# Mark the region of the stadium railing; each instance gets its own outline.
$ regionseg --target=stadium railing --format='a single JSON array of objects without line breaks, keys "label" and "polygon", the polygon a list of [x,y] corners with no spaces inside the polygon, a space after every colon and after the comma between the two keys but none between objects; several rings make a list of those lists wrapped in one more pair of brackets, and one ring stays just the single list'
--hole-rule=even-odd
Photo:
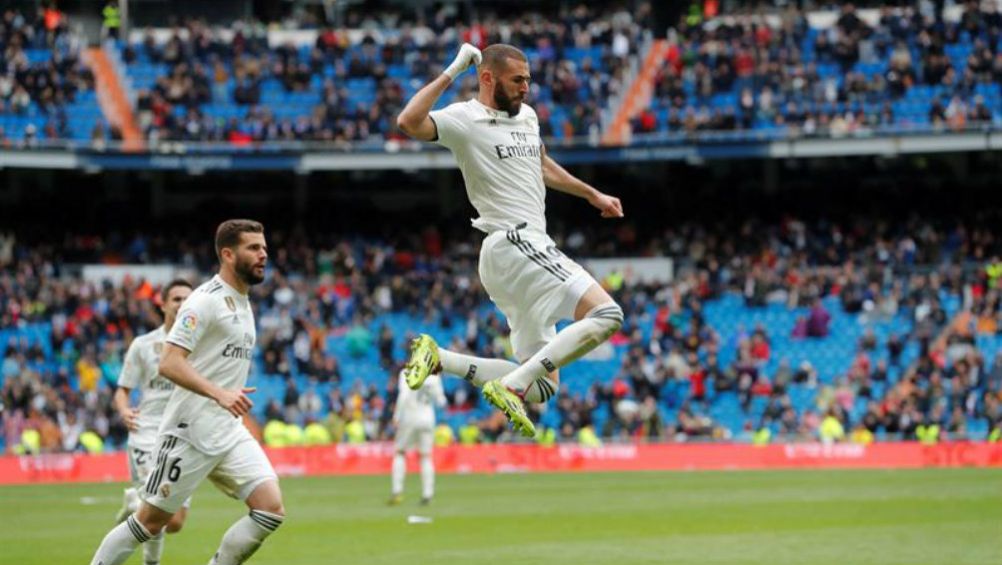
[{"label": "stadium railing", "polygon": [[[69,140],[40,140],[30,145],[12,143],[0,148],[0,166],[15,168],[40,168],[94,170],[108,169],[201,171],[210,170],[286,170],[300,172],[319,170],[435,169],[455,167],[454,160],[448,152],[434,146],[411,141],[385,141],[337,144],[299,141],[251,143],[239,146],[227,143],[187,142],[172,141],[160,143],[146,151],[129,151],[119,142],[86,143]],[[812,135],[791,135],[786,132],[757,130],[738,132],[657,133],[635,137],[629,146],[603,146],[588,137],[547,143],[548,150],[561,164],[620,163],[643,161],[682,161],[743,158],[778,158],[949,153],[999,150],[1002,146],[1002,125],[945,131],[921,126],[893,127],[838,136]]]}]

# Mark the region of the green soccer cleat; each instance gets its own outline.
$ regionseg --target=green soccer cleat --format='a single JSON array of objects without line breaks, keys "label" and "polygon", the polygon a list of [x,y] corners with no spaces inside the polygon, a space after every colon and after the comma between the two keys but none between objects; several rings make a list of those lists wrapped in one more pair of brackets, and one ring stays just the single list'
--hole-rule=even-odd
[{"label": "green soccer cleat", "polygon": [[432,337],[426,334],[421,334],[411,342],[411,355],[404,369],[405,380],[410,389],[416,390],[421,387],[429,375],[439,369],[438,345]]},{"label": "green soccer cleat", "polygon": [[513,429],[525,437],[531,438],[535,436],[535,429],[534,425],[525,412],[524,404],[520,398],[497,380],[486,382],[482,390],[484,398],[494,406],[503,412],[512,424]]},{"label": "green soccer cleat", "polygon": [[396,506],[401,505],[404,499],[402,494],[392,494],[387,503],[388,506]]}]

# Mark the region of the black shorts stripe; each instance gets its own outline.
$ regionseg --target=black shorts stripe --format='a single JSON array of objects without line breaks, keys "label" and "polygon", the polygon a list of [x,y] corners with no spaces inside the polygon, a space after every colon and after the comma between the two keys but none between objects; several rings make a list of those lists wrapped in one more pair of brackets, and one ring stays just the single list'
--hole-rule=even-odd
[{"label": "black shorts stripe", "polygon": [[549,271],[562,281],[566,281],[571,274],[568,270],[554,260],[549,256],[535,249],[533,245],[529,242],[522,240],[521,236],[517,230],[511,230],[509,239],[521,252],[538,264]]},{"label": "black shorts stripe", "polygon": [[167,461],[170,451],[176,442],[176,437],[170,435],[164,442],[158,455],[158,461],[156,483],[152,487],[149,494],[155,494],[162,481],[167,468]]},{"label": "black shorts stripe", "polygon": [[151,475],[147,483],[146,490],[148,494],[155,495],[159,487],[167,467],[166,462],[170,451],[176,443],[177,439],[175,436],[168,436],[162,443],[157,456],[157,462],[155,470]]},{"label": "black shorts stripe", "polygon": [[570,276],[570,272],[561,265],[542,253],[534,250],[531,244],[525,243],[526,249],[526,253],[530,258],[534,258],[541,264],[549,265],[552,269],[556,271],[558,275],[562,277],[562,280],[566,280]]},{"label": "black shorts stripe", "polygon": [[158,483],[158,476],[162,469],[162,456],[163,450],[161,445],[161,449],[158,453],[156,463],[154,470],[147,479],[146,492],[150,494],[155,494]]},{"label": "black shorts stripe", "polygon": [[157,461],[153,471],[148,478],[145,488],[146,492],[150,494],[155,494],[156,489],[157,485],[157,476],[161,469],[160,461],[161,461],[159,453],[158,452]]},{"label": "black shorts stripe", "polygon": [[509,241],[527,257],[535,263],[549,272],[563,282],[567,280],[567,277],[547,261],[547,262],[542,261],[539,257],[533,255],[527,248],[523,247],[524,242],[520,241],[512,232],[509,232]]},{"label": "black shorts stripe", "polygon": [[562,279],[560,274],[551,267],[541,262],[530,254],[527,249],[523,247],[519,239],[517,239],[514,232],[509,232],[508,240],[523,254],[535,263],[549,272],[556,277]]},{"label": "black shorts stripe", "polygon": [[567,277],[571,276],[572,273],[552,257],[535,249],[532,243],[525,241],[524,244],[530,252],[535,254],[546,261]]},{"label": "black shorts stripe", "polygon": [[539,259],[539,261],[553,266],[556,271],[569,277],[571,273],[551,257],[535,249],[531,242],[522,240],[521,236],[516,230],[514,236],[516,245],[521,247],[527,255],[534,256]]}]

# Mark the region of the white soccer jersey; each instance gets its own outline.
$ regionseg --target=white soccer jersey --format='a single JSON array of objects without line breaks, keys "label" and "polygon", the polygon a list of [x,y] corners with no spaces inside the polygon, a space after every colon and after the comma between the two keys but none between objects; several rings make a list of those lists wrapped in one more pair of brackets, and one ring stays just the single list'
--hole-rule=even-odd
[{"label": "white soccer jersey", "polygon": [[[238,390],[245,386],[251,366],[256,336],[254,317],[248,298],[231,287],[217,275],[209,281],[198,287],[184,302],[166,341],[190,351],[189,362],[200,375],[224,389]],[[224,452],[249,435],[241,420],[219,406],[213,400],[181,387],[176,387],[168,403],[159,433],[175,436],[185,440],[204,453],[212,455]]]},{"label": "white soccer jersey", "polygon": [[437,126],[438,138],[436,142],[451,150],[463,175],[468,197],[480,216],[472,221],[475,227],[485,232],[510,229],[524,223],[545,233],[546,228],[545,211],[545,187],[542,174],[542,144],[537,115],[529,105],[522,103],[518,114],[512,118],[505,112],[492,109],[473,99],[467,102],[450,104],[447,108],[429,113]]},{"label": "white soccer jersey", "polygon": [[131,389],[139,389],[141,393],[139,406],[138,431],[130,432],[128,442],[131,447],[145,451],[151,451],[155,448],[158,429],[168,401],[175,387],[174,383],[159,374],[158,366],[166,334],[163,326],[135,338],[128,349],[118,382],[119,386]]},{"label": "white soccer jersey", "polygon": [[435,415],[435,406],[444,407],[446,402],[441,379],[438,375],[429,375],[421,388],[415,391],[409,388],[401,371],[398,380],[398,395],[394,412],[394,419],[400,428],[434,428],[436,420]]}]

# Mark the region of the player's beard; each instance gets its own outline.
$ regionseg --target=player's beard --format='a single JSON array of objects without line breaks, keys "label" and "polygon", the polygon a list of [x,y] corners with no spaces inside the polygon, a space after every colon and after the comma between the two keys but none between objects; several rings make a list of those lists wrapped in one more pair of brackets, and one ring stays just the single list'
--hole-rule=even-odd
[{"label": "player's beard", "polygon": [[247,285],[251,286],[259,284],[264,281],[263,271],[261,275],[256,274],[254,268],[254,262],[250,261],[241,261],[238,259],[234,269],[237,276],[241,278]]},{"label": "player's beard", "polygon": [[510,115],[508,116],[514,116],[519,113],[522,100],[521,99],[521,94],[514,98],[509,96],[505,93],[501,84],[497,83],[495,86],[493,94],[494,101],[498,109],[504,111]]}]

